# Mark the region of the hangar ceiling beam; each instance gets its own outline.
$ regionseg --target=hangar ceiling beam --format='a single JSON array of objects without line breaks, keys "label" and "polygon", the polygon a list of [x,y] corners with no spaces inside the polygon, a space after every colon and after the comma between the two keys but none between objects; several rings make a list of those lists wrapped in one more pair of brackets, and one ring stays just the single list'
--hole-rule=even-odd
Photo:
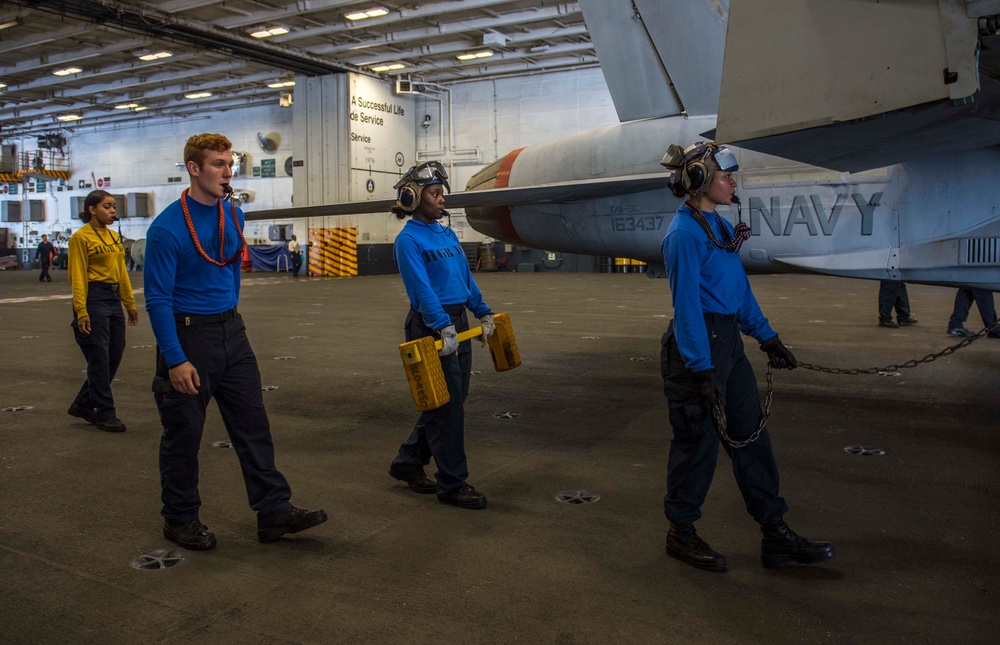
[{"label": "hangar ceiling beam", "polygon": [[423,27],[377,35],[369,39],[344,44],[313,47],[309,48],[311,52],[322,55],[335,54],[360,50],[370,47],[393,45],[406,42],[420,41],[443,34],[464,32],[477,29],[489,30],[500,26],[523,25],[556,18],[567,15],[556,6],[534,10],[524,11],[505,15],[499,19],[490,17],[464,21],[454,24],[442,23],[435,27]]},{"label": "hangar ceiling beam", "polygon": [[311,54],[307,52],[288,49],[212,26],[207,26],[196,21],[180,18],[152,9],[110,0],[34,0],[32,6],[62,14],[90,20],[99,25],[113,25],[123,30],[141,33],[198,46],[207,50],[242,58],[255,62],[277,66],[306,75],[322,75],[349,71],[364,72]]}]

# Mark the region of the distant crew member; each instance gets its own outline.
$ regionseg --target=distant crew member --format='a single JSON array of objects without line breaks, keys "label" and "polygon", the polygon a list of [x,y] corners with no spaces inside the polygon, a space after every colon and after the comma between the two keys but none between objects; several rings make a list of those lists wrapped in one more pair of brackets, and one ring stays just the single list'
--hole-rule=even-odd
[{"label": "distant crew member", "polygon": [[237,308],[241,280],[240,263],[243,247],[244,212],[222,199],[230,194],[233,160],[230,141],[219,133],[191,136],[184,149],[184,161],[190,176],[190,187],[158,216],[148,230],[144,264],[146,306],[157,342],[156,365],[153,390],[163,429],[160,445],[163,533],[167,539],[192,550],[207,550],[216,546],[216,538],[199,519],[198,456],[208,404],[214,396],[240,464],[251,508],[257,512],[258,541],[268,543],[327,521],[324,510],[308,511],[290,505],[290,486],[275,465],[273,442],[263,401],[259,368]]},{"label": "distant crew member", "polygon": [[[84,200],[84,211],[78,215],[85,224],[70,238],[67,268],[73,296],[74,319],[72,324],[76,341],[87,361],[87,378],[68,410],[70,415],[83,419],[107,432],[124,432],[127,426],[118,418],[111,389],[111,384],[121,363],[125,346],[125,326],[137,326],[139,318],[129,277],[124,264],[124,248],[121,240],[110,227],[116,216],[116,201],[109,192],[94,189]],[[128,312],[127,323],[122,311],[122,304]]]},{"label": "distant crew member", "polygon": [[[717,206],[734,204],[736,183],[732,174],[739,168],[733,152],[710,142],[699,142],[685,149],[673,144],[661,163],[670,170],[669,187],[676,197],[688,197],[671,222],[662,245],[675,316],[662,338],[661,369],[673,433],[669,451],[664,509],[670,526],[666,539],[666,553],[694,567],[710,571],[725,571],[726,558],[701,539],[694,528],[715,473],[722,426],[732,442],[739,443],[752,437],[762,417],[755,374],[745,354],[741,333],[756,339],[773,367],[794,369],[797,361],[765,319],[753,294],[737,250],[750,232],[744,223],[735,228],[716,213]],[[830,543],[810,541],[795,534],[782,519],[788,508],[778,490],[779,476],[766,427],[743,448],[720,441],[733,463],[733,471],[748,512],[762,527],[762,564],[769,568],[786,566],[789,562],[816,563],[830,559],[835,551]],[[714,413],[724,418],[724,425],[714,419]]]},{"label": "distant crew member", "polygon": [[291,270],[293,277],[298,277],[299,272],[301,269],[302,263],[301,246],[295,235],[291,235],[291,239],[288,243],[288,250],[291,260]]},{"label": "distant crew member", "polygon": [[55,252],[54,246],[50,243],[46,234],[43,234],[41,241],[36,249],[35,262],[39,264],[41,270],[39,281],[52,282],[49,271]]},{"label": "distant crew member", "polygon": [[[443,341],[440,358],[451,400],[442,407],[421,413],[410,435],[400,448],[390,467],[389,476],[407,483],[413,492],[437,495],[440,502],[468,509],[481,509],[487,506],[487,497],[467,483],[468,469],[464,441],[464,403],[469,392],[472,360],[471,341],[458,342],[457,334],[470,328],[465,310],[470,310],[482,323],[484,342],[493,332],[493,315],[473,278],[459,240],[452,230],[441,225],[439,220],[446,214],[444,192],[450,190],[447,172],[439,162],[431,161],[409,169],[394,187],[397,191],[396,205],[391,209],[398,219],[411,217],[395,239],[394,254],[411,306],[403,324],[406,341],[433,335]],[[427,478],[424,468],[433,456],[437,465],[436,482]]]},{"label": "distant crew member", "polygon": [[[973,300],[975,301],[985,328],[992,327],[997,321],[997,315],[994,300],[994,295],[992,291],[982,289],[960,288],[956,293],[953,310],[949,320],[947,333],[952,336],[965,337],[970,337],[976,334],[965,328],[964,324],[970,312]],[[1000,328],[994,328],[987,335],[991,338],[1000,338]]]},{"label": "distant crew member", "polygon": [[[896,328],[902,326],[909,326],[917,324],[918,320],[911,315],[906,283],[902,281],[881,280],[878,298],[879,314],[879,327]],[[898,322],[894,322],[892,318],[893,309],[895,310]]]}]

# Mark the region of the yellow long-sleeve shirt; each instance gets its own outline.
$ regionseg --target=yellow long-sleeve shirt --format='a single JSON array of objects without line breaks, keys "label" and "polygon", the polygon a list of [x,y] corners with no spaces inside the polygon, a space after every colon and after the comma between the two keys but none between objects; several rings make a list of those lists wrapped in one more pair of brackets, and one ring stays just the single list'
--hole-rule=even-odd
[{"label": "yellow long-sleeve shirt", "polygon": [[129,312],[136,309],[135,299],[124,261],[124,248],[115,232],[109,229],[96,230],[89,222],[75,232],[69,241],[68,262],[67,266],[73,295],[73,304],[77,317],[89,316],[86,306],[89,282],[102,282],[119,285],[120,295],[122,303]]}]

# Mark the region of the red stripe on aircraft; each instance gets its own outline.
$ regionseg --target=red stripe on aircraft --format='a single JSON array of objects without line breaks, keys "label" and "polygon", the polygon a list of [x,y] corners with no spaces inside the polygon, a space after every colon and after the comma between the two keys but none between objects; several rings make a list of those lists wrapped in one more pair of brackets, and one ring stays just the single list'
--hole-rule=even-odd
[{"label": "red stripe on aircraft", "polygon": [[[498,206],[493,208],[493,213],[497,224],[507,240],[522,246],[527,246],[517,232],[512,222],[510,206]],[[509,184],[510,173],[515,160],[524,149],[523,147],[509,153],[503,159],[497,171],[495,188],[506,188]]]}]

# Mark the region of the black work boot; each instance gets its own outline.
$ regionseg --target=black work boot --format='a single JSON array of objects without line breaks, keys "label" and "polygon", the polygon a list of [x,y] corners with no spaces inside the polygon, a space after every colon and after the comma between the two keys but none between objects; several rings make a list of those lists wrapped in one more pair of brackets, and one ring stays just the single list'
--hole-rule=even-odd
[{"label": "black work boot", "polygon": [[462,508],[475,510],[484,509],[487,505],[487,498],[470,485],[464,484],[462,487],[445,497],[438,498],[441,503],[453,505]]},{"label": "black work boot", "polygon": [[799,536],[791,530],[783,520],[780,519],[761,525],[762,538],[761,551],[762,564],[766,568],[779,568],[787,566],[791,562],[806,564],[813,564],[823,562],[830,559],[834,556],[834,549],[832,544],[828,542],[814,542]]},{"label": "black work boot", "polygon": [[319,525],[327,521],[328,517],[323,509],[311,511],[291,506],[289,511],[280,518],[268,524],[258,524],[258,538],[261,543],[273,542],[290,533],[296,533]]},{"label": "black work boot", "polygon": [[436,492],[437,486],[435,481],[428,478],[423,468],[407,473],[401,473],[390,468],[389,473],[392,478],[406,482],[411,491],[423,494],[431,494]]},{"label": "black work boot", "polygon": [[72,416],[80,418],[92,424],[96,425],[98,422],[95,410],[93,409],[87,409],[78,405],[75,402],[68,408],[67,413]]},{"label": "black work boot", "polygon": [[165,523],[163,527],[163,534],[165,538],[185,548],[198,551],[209,550],[216,546],[216,537],[197,519],[181,525],[172,525]]},{"label": "black work boot", "polygon": [[708,544],[697,535],[693,524],[677,524],[671,523],[666,539],[666,554],[699,569],[716,572],[721,572],[726,570],[725,556],[711,548]]}]

